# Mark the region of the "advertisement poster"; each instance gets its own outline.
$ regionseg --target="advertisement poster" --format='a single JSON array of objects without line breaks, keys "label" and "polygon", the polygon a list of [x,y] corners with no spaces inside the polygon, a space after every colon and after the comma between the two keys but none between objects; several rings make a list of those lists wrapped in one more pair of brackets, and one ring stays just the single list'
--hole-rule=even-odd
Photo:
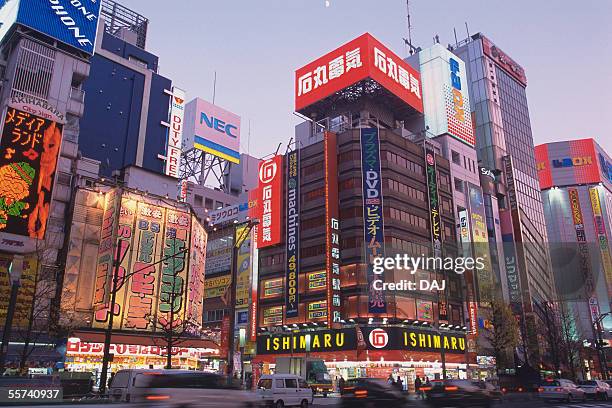
[{"label": "advertisement poster", "polygon": [[[61,145],[63,125],[51,119],[38,116],[12,107],[8,107],[4,121],[0,143],[0,232],[39,240],[44,238],[48,220],[58,157]],[[11,248],[11,252],[21,252],[25,250],[23,242],[19,247]]]},{"label": "advertisement poster", "polygon": [[386,313],[387,307],[384,292],[374,289],[373,284],[374,280],[379,279],[384,281],[384,275],[374,275],[374,258],[385,256],[383,203],[380,149],[378,129],[374,128],[362,128],[360,133],[362,174],[362,191],[363,201],[365,261],[367,265],[368,297],[368,313]]},{"label": "advertisement poster", "polygon": [[[23,269],[20,280],[20,285],[17,292],[16,308],[14,313],[13,322],[13,327],[27,327],[30,317],[30,313],[34,304],[34,299],[38,268],[38,254],[29,254],[23,258]],[[13,259],[13,255],[0,254],[0,326],[4,327],[9,304],[11,289],[11,283],[9,279],[8,269]]]},{"label": "advertisement poster", "polygon": [[247,223],[236,228],[236,235],[243,241],[238,251],[237,262],[236,302],[236,307],[245,307],[249,304],[249,300],[251,267],[251,231],[248,230]]},{"label": "advertisement poster", "polygon": [[481,188],[468,182],[469,205],[470,209],[472,237],[475,258],[481,258],[485,267],[476,271],[477,284],[479,299],[482,305],[486,305],[492,301],[493,291],[492,264],[491,263],[485,214],[484,200]]},{"label": "advertisement poster", "polygon": [[187,319],[201,326],[203,317],[203,302],[205,295],[205,271],[207,236],[206,230],[194,217],[192,220],[191,243],[190,248],[189,271],[188,286]]},{"label": "advertisement poster", "polygon": [[169,126],[166,153],[165,174],[178,179],[181,175],[179,174],[183,139],[184,117],[185,103],[185,91],[173,86],[170,98]]},{"label": "advertisement poster", "polygon": [[612,296],[612,258],[610,252],[609,240],[605,226],[598,187],[591,187],[589,190],[589,194],[594,217],[595,234],[596,233],[602,261],[602,265],[608,286],[608,292],[609,296]]},{"label": "advertisement poster", "polygon": [[[120,204],[121,196],[118,190],[114,189],[105,194],[105,204],[100,235],[100,242],[98,250],[94,297],[92,304],[94,310],[102,309],[109,300],[110,296],[111,275],[113,268],[113,261],[115,257],[115,248],[118,220],[118,214],[120,210]],[[94,318],[94,327],[96,327],[96,322]],[[106,320],[104,317],[102,321]]]},{"label": "advertisement poster", "polygon": [[126,304],[126,312],[124,328],[132,330],[151,330],[154,323],[153,319],[156,313],[158,293],[160,264],[155,262],[162,258],[163,230],[165,219],[165,207],[153,206],[139,201],[136,205],[136,226],[134,242],[134,259],[130,271],[135,271],[128,283],[129,289]]},{"label": "advertisement poster", "polygon": [[189,252],[187,247],[190,241],[191,219],[190,214],[174,210],[168,208],[163,255],[164,259],[161,270],[161,280],[157,318],[158,326],[166,330],[170,327],[182,324],[186,307],[187,297],[187,265]]},{"label": "advertisement poster", "polygon": [[325,181],[325,208],[326,242],[326,281],[327,287],[328,327],[332,327],[341,322],[341,289],[340,266],[341,259],[340,248],[340,231],[338,185],[337,158],[337,134],[327,131],[324,134],[324,159]]},{"label": "advertisement poster", "polygon": [[285,288],[285,318],[298,317],[299,291],[299,268],[300,258],[299,254],[300,242],[300,231],[299,227],[300,207],[299,150],[288,152],[286,158],[287,183],[286,194],[286,218],[287,222],[286,237],[286,265]]}]

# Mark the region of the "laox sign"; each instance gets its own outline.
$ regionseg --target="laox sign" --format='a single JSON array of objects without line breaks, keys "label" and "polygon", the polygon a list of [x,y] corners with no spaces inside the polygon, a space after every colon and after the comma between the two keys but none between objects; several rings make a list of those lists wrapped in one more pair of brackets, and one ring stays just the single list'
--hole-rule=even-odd
[{"label": "laox sign", "polygon": [[575,157],[571,158],[569,157],[560,159],[556,159],[552,160],[552,166],[555,168],[559,168],[576,167],[585,165],[589,165],[593,164],[591,156],[586,156],[584,157]]}]

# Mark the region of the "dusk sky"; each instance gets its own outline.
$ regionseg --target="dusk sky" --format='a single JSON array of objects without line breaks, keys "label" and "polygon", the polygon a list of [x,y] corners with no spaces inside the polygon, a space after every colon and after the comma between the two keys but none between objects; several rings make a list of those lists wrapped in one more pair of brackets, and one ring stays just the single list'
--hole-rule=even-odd
[{"label": "dusk sky", "polygon": [[[406,0],[290,0],[224,1],[202,0],[161,1],[119,0],[124,5],[150,18],[147,49],[160,57],[160,73],[172,79],[174,84],[187,90],[189,100],[197,96],[212,101],[214,71],[218,72],[215,103],[243,117],[241,151],[260,157],[272,153],[280,141],[285,143],[294,135],[294,127],[300,120],[292,114],[294,103],[294,70],[365,32],[369,32],[402,57],[408,56],[402,38],[407,36]],[[465,21],[471,33],[483,32],[499,47],[525,68],[528,80],[527,94],[535,143],[559,140],[593,137],[612,155],[612,138],[608,121],[612,118],[612,29],[608,21],[612,15],[612,0],[569,1],[497,0],[437,1],[433,0],[411,0],[412,41],[423,48],[432,45],[434,35],[439,34],[441,44],[454,43],[453,26],[460,40],[466,37]],[[250,141],[248,136],[249,120],[251,124]]]}]

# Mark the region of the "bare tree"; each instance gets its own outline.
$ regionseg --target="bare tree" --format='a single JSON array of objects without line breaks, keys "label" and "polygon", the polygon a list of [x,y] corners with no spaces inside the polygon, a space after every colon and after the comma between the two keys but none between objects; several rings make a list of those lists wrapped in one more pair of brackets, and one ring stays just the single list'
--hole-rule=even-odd
[{"label": "bare tree", "polygon": [[580,351],[582,347],[582,342],[580,338],[580,334],[575,324],[572,312],[567,302],[559,302],[558,308],[560,331],[560,344],[561,352],[565,357],[565,361],[566,367],[573,380],[577,379],[577,373],[581,366],[580,361]]}]

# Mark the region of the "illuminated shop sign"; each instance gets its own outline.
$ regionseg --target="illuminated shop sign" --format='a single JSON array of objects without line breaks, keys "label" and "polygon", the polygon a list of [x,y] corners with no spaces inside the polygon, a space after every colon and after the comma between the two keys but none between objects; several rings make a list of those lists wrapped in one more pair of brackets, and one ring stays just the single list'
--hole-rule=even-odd
[{"label": "illuminated shop sign", "polygon": [[372,36],[366,33],[318,59],[297,70],[295,74],[295,110],[298,111],[358,82],[368,78],[373,79],[386,89],[419,112],[423,111],[420,76],[417,71]]},{"label": "illuminated shop sign", "polygon": [[609,239],[607,233],[600,200],[599,189],[598,187],[591,187],[589,190],[589,195],[594,217],[593,221],[594,221],[595,232],[597,236],[597,241],[600,251],[602,261],[602,265],[605,274],[608,287],[608,292],[609,296],[612,296],[612,258],[610,251]]},{"label": "illuminated shop sign", "polygon": [[270,159],[261,162],[259,166],[258,177],[259,175],[258,200],[258,210],[260,222],[257,239],[257,246],[259,249],[280,243],[281,237],[282,200],[283,160],[283,156],[277,155]]},{"label": "illuminated shop sign", "polygon": [[374,274],[374,259],[378,257],[385,257],[384,226],[380,145],[378,129],[374,128],[362,128],[360,132],[362,175],[362,186],[364,227],[364,242],[365,262],[367,266],[368,296],[368,313],[386,313],[387,307],[384,292],[374,288],[374,281],[384,281],[384,276]]},{"label": "illuminated shop sign", "polygon": [[185,97],[185,91],[173,86],[172,91],[170,109],[169,115],[170,119],[167,142],[165,170],[165,174],[175,178],[179,178],[180,163],[182,150],[184,121]]},{"label": "illuminated shop sign", "polygon": [[341,315],[342,306],[341,303],[341,292],[340,265],[341,260],[340,247],[340,231],[338,185],[337,158],[337,137],[335,133],[327,131],[324,134],[324,154],[325,176],[325,212],[326,234],[326,275],[328,318],[328,325],[331,327],[338,323],[342,320]]},{"label": "illuminated shop sign", "polygon": [[[361,327],[366,349],[373,350],[400,350],[420,352],[440,352],[443,348],[446,353],[453,354],[465,354],[466,346],[465,335],[458,333],[438,333],[429,331],[389,326],[391,327]],[[349,329],[323,330],[308,332],[285,333],[270,335],[259,335],[257,339],[257,354],[278,354],[305,353],[309,346],[310,352],[326,352],[352,350],[356,350],[358,342],[356,328],[347,328]],[[308,346],[308,336],[310,336],[310,342]]]},{"label": "illuminated shop sign", "polygon": [[285,318],[298,317],[299,289],[298,283],[300,258],[299,256],[300,238],[299,220],[300,216],[300,196],[299,157],[299,149],[287,153],[287,164],[286,209],[286,265],[285,288]]},{"label": "illuminated shop sign", "polygon": [[308,288],[312,290],[326,287],[326,273],[325,271],[322,271],[318,272],[312,272],[307,274]]}]

